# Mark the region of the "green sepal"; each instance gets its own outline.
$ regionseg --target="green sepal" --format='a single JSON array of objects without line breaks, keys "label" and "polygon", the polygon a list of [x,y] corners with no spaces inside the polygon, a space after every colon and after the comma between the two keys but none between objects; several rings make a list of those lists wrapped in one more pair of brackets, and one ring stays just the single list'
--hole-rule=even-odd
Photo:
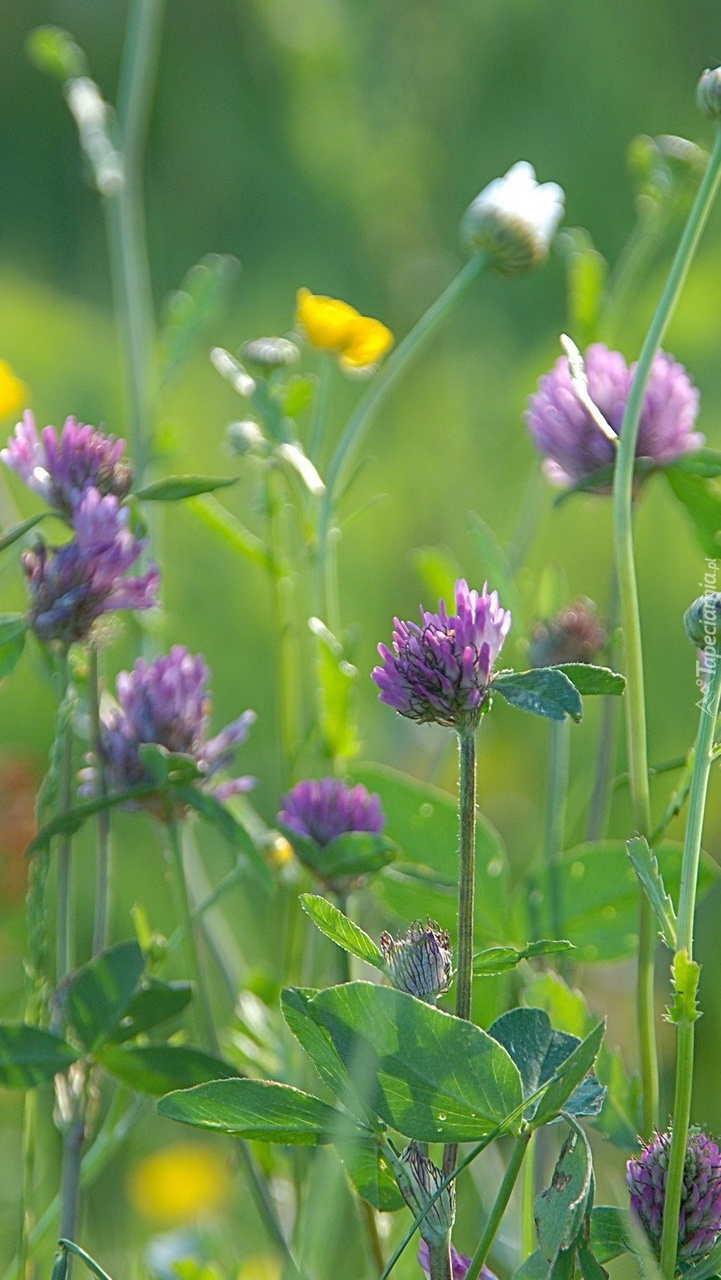
[{"label": "green sepal", "polygon": [[278,828],[291,844],[298,858],[324,883],[330,885],[339,880],[373,874],[395,860],[397,848],[394,842],[384,835],[370,832],[354,831],[341,834],[322,847],[312,838],[300,834],[282,823],[278,823]]}]

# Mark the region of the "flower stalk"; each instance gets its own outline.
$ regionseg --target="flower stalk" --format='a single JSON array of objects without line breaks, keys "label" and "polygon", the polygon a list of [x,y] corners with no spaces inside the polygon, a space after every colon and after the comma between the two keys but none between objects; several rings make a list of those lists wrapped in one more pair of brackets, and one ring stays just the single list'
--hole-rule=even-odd
[{"label": "flower stalk", "polygon": [[[633,535],[633,493],[635,454],[644,395],[654,361],[684,283],[717,191],[721,174],[721,133],[717,133],[715,145],[685,228],[665,286],[641,352],[623,417],[614,480],[614,522],[621,625],[625,640],[627,688],[625,698],[630,786],[634,825],[639,834],[649,836],[651,829],[651,811],[649,790],[643,657]],[[643,1133],[650,1134],[656,1121],[658,1106],[658,1070],[653,1007],[653,972],[655,945],[655,921],[645,893],[640,893],[637,1005],[643,1090]]]},{"label": "flower stalk", "polygon": [[[721,656],[717,653],[702,700],[699,725],[695,748],[688,816],[682,862],[677,935],[677,958],[685,955],[684,969],[693,962],[693,933],[701,842],[710,772],[713,759],[714,736],[721,699]],[[661,1269],[666,1280],[673,1280],[676,1269],[680,1209],[692,1098],[695,1031],[695,1016],[692,1008],[677,1023],[677,1058],[672,1130],[661,1245]]]},{"label": "flower stalk", "polygon": [[478,1280],[510,1199],[514,1187],[533,1131],[530,1127],[524,1126],[520,1134],[516,1137],[512,1153],[497,1196],[491,1211],[480,1241],[473,1256],[465,1280]]},{"label": "flower stalk", "polygon": [[203,1047],[213,1053],[218,1054],[218,1041],[205,976],[198,953],[197,943],[184,868],[181,833],[179,823],[172,809],[172,802],[168,802],[166,827],[168,840],[167,851],[171,871],[178,923],[181,930],[186,964],[195,984],[198,1003],[197,1024]]},{"label": "flower stalk", "polygon": [[[97,955],[107,947],[112,888],[112,853],[110,839],[110,815],[108,809],[100,809],[97,816],[96,872],[94,920],[93,926],[92,955]],[[107,799],[108,791],[102,749],[100,707],[100,658],[97,644],[91,643],[88,647],[89,677],[89,696],[92,744],[95,760],[97,796],[101,799]]]}]

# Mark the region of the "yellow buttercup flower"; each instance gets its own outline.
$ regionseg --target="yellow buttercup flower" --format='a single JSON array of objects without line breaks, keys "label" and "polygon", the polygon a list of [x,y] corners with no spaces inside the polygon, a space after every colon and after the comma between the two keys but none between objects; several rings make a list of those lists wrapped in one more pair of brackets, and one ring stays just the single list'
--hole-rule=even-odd
[{"label": "yellow buttercup flower", "polygon": [[206,1146],[185,1142],[167,1146],[143,1158],[131,1172],[128,1183],[128,1193],[134,1208],[146,1219],[167,1224],[182,1223],[191,1218],[211,1214],[221,1208],[230,1191],[231,1175],[223,1159]]},{"label": "yellow buttercup flower", "polygon": [[386,354],[393,344],[393,334],[381,321],[360,316],[352,340],[340,356],[341,365],[354,369],[363,369],[375,364]]},{"label": "yellow buttercup flower", "polygon": [[0,418],[15,414],[24,404],[27,399],[27,389],[24,383],[17,377],[9,364],[4,360],[0,359]]},{"label": "yellow buttercup flower", "polygon": [[378,320],[362,316],[355,308],[340,300],[313,294],[306,288],[298,289],[296,319],[312,346],[337,355],[342,366],[354,370],[367,368],[373,365],[389,350],[393,343],[393,336],[390,330]]}]

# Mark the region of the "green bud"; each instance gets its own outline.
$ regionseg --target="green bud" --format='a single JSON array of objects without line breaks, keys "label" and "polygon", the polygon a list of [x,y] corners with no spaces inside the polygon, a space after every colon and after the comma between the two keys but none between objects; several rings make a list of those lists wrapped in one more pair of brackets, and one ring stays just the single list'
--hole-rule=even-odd
[{"label": "green bud", "polygon": [[30,33],[26,45],[26,51],[30,60],[39,70],[54,76],[62,82],[73,78],[86,76],[87,66],[84,53],[68,32],[58,27],[48,25],[37,28]]},{"label": "green bud", "polygon": [[[402,1194],[414,1217],[419,1215],[442,1183],[444,1174],[423,1152],[417,1142],[412,1141],[398,1160],[394,1161],[394,1171]],[[438,1247],[444,1244],[450,1234],[455,1218],[455,1201],[454,1186],[452,1182],[440,1194],[420,1224],[420,1234],[428,1245]]]},{"label": "green bud", "polygon": [[716,120],[721,119],[721,66],[711,69],[706,69],[701,77],[697,89],[697,102],[700,109],[708,118]]},{"label": "green bud", "polygon": [[698,648],[715,653],[719,647],[719,630],[721,626],[721,592],[708,591],[693,602],[684,615],[684,626],[688,639]]}]

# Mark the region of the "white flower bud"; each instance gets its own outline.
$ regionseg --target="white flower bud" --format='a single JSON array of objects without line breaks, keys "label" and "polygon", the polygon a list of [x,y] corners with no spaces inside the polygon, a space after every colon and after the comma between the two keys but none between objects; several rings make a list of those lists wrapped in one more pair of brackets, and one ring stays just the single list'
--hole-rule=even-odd
[{"label": "white flower bud", "polygon": [[532,268],[545,260],[551,242],[563,214],[565,194],[556,183],[537,184],[532,165],[522,161],[514,165],[504,177],[496,179],[481,191],[464,215],[462,229],[464,237],[473,248],[487,254],[494,266],[504,274],[515,274]]}]

